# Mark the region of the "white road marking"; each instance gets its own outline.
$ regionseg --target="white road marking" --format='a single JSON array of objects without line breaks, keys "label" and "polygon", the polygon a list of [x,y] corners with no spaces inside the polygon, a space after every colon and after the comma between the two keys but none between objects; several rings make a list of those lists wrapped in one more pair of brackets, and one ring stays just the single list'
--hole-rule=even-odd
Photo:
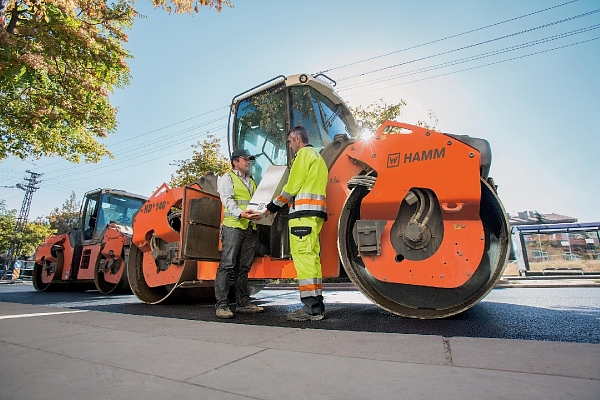
[{"label": "white road marking", "polygon": [[72,311],[64,311],[58,312],[40,313],[24,314],[12,315],[8,315],[0,316],[0,319],[24,318],[30,317],[41,316],[56,315],[63,314],[67,314],[84,312],[88,312],[90,310],[76,310]]}]

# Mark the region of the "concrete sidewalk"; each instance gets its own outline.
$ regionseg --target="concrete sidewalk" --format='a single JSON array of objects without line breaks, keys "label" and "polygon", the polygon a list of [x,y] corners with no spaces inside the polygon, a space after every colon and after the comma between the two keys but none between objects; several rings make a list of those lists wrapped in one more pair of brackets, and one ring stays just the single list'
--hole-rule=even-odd
[{"label": "concrete sidewalk", "polygon": [[598,399],[600,392],[600,345],[588,344],[469,338],[338,331],[310,329],[311,323],[298,323],[298,328],[287,328],[198,321],[76,310],[0,302],[0,398],[5,399],[261,399],[395,399],[403,398],[490,399]]}]

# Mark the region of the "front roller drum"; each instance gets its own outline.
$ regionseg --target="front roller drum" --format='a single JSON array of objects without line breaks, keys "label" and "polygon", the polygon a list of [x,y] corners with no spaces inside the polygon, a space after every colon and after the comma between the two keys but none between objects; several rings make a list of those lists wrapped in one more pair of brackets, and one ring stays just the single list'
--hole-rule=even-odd
[{"label": "front roller drum", "polygon": [[177,283],[168,285],[154,287],[150,287],[145,280],[143,269],[143,252],[132,243],[127,264],[127,273],[131,290],[142,302],[149,304],[170,304],[183,303],[214,302],[214,286],[210,285],[204,286],[185,287],[184,283],[187,281],[194,281],[196,269],[188,266],[184,267],[181,275]]},{"label": "front roller drum", "polygon": [[[488,294],[500,279],[508,258],[510,236],[506,215],[499,199],[487,182],[481,179],[481,193],[480,216],[484,230],[485,241],[484,254],[475,272],[465,284],[456,288],[438,288],[385,282],[375,279],[365,267],[359,254],[352,233],[356,221],[360,219],[361,200],[369,191],[363,186],[356,186],[347,199],[341,214],[338,230],[338,247],[342,263],[349,277],[360,291],[373,302],[385,310],[404,317],[427,319],[443,318],[463,312],[476,304]],[[426,268],[427,261],[423,260],[423,267]]]}]

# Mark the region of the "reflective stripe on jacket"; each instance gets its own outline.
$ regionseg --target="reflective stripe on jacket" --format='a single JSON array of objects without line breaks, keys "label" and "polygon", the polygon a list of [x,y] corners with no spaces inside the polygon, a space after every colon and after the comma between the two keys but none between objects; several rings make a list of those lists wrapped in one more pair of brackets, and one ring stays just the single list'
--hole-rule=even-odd
[{"label": "reflective stripe on jacket", "polygon": [[[238,175],[231,171],[230,170],[229,174],[233,183],[234,193],[233,198],[240,209],[244,210],[247,208],[252,196],[251,192]],[[225,207],[224,214],[223,225],[234,228],[247,229],[250,221],[247,219],[242,217],[238,218],[232,214]],[[256,185],[253,179],[250,176],[250,181],[252,188],[252,192],[256,192]],[[256,229],[255,225],[253,229]]]},{"label": "reflective stripe on jacket", "polygon": [[309,145],[300,149],[293,161],[288,180],[280,195],[273,200],[274,205],[281,207],[287,204],[290,206],[289,218],[296,218],[308,216],[315,216],[327,219],[326,196],[326,188],[328,180],[328,169],[322,157],[316,149]]}]

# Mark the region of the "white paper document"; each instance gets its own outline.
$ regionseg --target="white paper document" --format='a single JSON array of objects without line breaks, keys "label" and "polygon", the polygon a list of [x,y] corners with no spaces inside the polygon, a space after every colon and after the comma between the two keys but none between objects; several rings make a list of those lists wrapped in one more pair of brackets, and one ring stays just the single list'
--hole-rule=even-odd
[{"label": "white paper document", "polygon": [[[271,165],[267,169],[248,206],[247,209],[252,210],[259,213],[263,213],[266,209],[267,204],[280,194],[283,187],[287,181],[289,172],[286,166]],[[276,215],[272,214],[267,217],[263,216],[260,220],[254,222],[258,224],[267,225],[271,225]]]}]

